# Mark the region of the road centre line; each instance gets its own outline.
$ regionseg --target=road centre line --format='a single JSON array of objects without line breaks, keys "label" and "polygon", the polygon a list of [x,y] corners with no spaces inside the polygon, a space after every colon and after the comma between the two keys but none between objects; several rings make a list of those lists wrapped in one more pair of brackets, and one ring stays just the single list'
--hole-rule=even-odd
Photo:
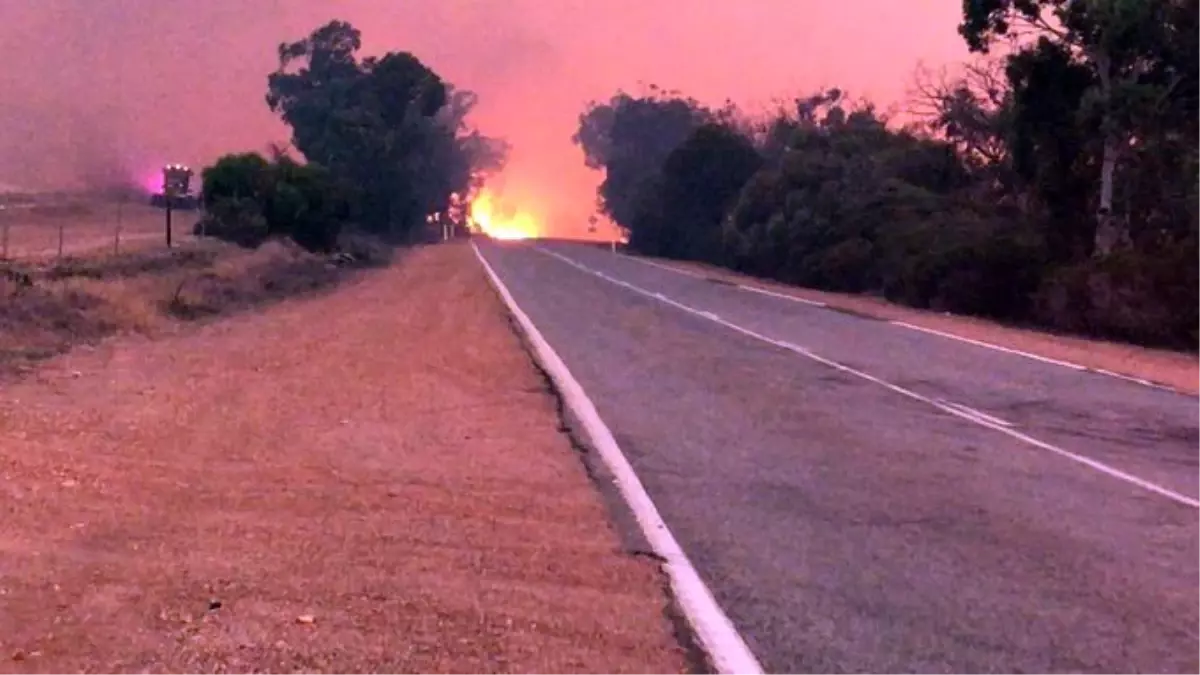
[{"label": "road centre line", "polygon": [[765,343],[796,353],[809,359],[883,387],[908,398],[921,402],[977,425],[994,430],[1029,445],[1052,453],[1120,480],[1193,508],[1200,509],[1200,501],[1099,461],[1056,446],[1011,428],[999,420],[960,405],[936,400],[864,372],[818,355],[805,347],[772,338],[678,301],[656,292],[650,291],[587,266],[559,253],[535,246],[534,250],[562,261],[580,270],[641,295],[658,301]]},{"label": "road centre line", "polygon": [[[1183,395],[1191,395],[1174,388],[1138,377],[1123,374],[1100,368],[1094,368],[1072,362],[1044,356],[1035,353],[1004,346],[898,320],[891,320],[886,323],[899,327],[929,334],[975,346],[1058,366],[1081,372],[1091,372],[1161,390]],[[740,283],[735,283],[731,286],[741,290],[805,305],[828,308],[828,303],[813,300]],[[710,278],[702,274],[628,254],[620,254],[624,258],[671,272],[698,279]]]}]

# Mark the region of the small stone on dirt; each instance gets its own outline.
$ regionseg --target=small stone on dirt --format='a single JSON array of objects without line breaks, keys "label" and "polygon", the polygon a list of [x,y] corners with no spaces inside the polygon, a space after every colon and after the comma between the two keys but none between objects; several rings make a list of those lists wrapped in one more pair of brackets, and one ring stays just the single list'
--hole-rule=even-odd
[{"label": "small stone on dirt", "polygon": [[222,607],[222,602],[219,600],[214,598],[209,601],[208,605],[208,609],[211,611],[219,609]]},{"label": "small stone on dirt", "polygon": [[297,617],[295,621],[299,624],[308,625],[315,623],[315,617],[310,614],[305,614]]}]

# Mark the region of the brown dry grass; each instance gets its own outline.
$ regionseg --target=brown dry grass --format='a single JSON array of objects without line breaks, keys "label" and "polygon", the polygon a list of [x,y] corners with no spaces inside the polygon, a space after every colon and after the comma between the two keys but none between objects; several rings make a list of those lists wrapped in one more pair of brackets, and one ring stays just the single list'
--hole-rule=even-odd
[{"label": "brown dry grass", "polygon": [[122,339],[71,352],[0,392],[0,494],[6,509],[0,524],[0,671],[102,671],[679,672],[687,666],[664,617],[665,599],[656,567],[622,553],[600,500],[557,422],[555,404],[466,245],[420,248],[394,268],[367,276],[332,293],[294,300],[160,340]]},{"label": "brown dry grass", "polygon": [[1064,361],[1144,379],[1195,395],[1200,393],[1200,362],[1195,354],[1148,348],[1134,345],[1055,334],[1004,325],[978,318],[946,314],[896,305],[880,298],[829,292],[803,288],[751,277],[707,264],[664,260],[656,262],[699,273],[709,277],[753,286],[825,303],[829,306],[886,320],[902,321],[915,325]]},{"label": "brown dry grass", "polygon": [[[62,231],[64,253],[78,253],[89,251],[113,251],[119,233],[118,251],[131,251],[165,247],[164,210],[137,203],[93,202],[56,208],[39,207],[34,209],[8,208],[0,211],[0,240],[7,228],[9,257],[22,259],[47,257],[57,254],[60,226]],[[173,239],[178,242],[190,239],[192,228],[198,218],[198,212],[176,211],[173,216]]]},{"label": "brown dry grass", "polygon": [[[114,333],[138,332],[150,335],[173,328],[181,320],[199,319],[232,313],[305,292],[329,287],[347,275],[347,269],[330,265],[326,259],[306,253],[294,245],[274,241],[252,251],[216,242],[193,242],[180,248],[137,251],[116,256],[92,253],[49,260],[0,264],[0,375],[28,370],[36,361],[62,352],[76,345],[91,343]],[[19,284],[20,274],[33,281],[32,287]]]}]

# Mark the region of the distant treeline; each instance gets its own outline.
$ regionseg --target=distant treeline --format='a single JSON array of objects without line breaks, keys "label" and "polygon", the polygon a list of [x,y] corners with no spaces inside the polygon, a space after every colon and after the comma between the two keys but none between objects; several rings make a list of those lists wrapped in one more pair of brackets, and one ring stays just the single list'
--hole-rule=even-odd
[{"label": "distant treeline", "polygon": [[[833,88],[798,98],[764,119],[751,119],[731,104],[715,110],[674,91],[652,88],[639,95],[620,92],[582,112],[575,138],[589,166],[605,173],[598,194],[601,211],[629,233],[631,249],[644,254],[709,262],[781,281],[830,290],[879,294],[902,303],[1153,345],[1196,348],[1198,327],[1198,79],[1200,24],[1196,0],[966,0],[959,31],[977,57],[956,76],[919,76],[911,104],[921,121],[899,129],[872,105]],[[1003,56],[987,53],[1004,45]]]},{"label": "distant treeline", "polygon": [[358,231],[392,243],[410,242],[429,231],[427,218],[460,218],[463,205],[488,174],[502,168],[509,150],[504,142],[484,136],[466,126],[465,118],[478,100],[472,92],[456,89],[408,52],[390,52],[382,56],[359,58],[361,33],[347,22],[332,21],[298,42],[279,45],[279,68],[267,78],[266,104],[293,130],[291,144],[303,160],[292,157],[286,147],[276,147],[266,156],[255,152],[227,155],[202,172],[205,217],[197,227],[198,232],[252,247],[273,236],[289,237],[311,251],[335,250],[346,231]]}]

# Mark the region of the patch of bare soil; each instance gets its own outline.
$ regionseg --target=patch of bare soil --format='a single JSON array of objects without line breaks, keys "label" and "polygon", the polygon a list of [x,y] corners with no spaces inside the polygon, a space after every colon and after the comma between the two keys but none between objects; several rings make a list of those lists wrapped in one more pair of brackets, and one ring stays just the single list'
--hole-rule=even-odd
[{"label": "patch of bare soil", "polygon": [[1094,369],[1105,370],[1158,383],[1189,394],[1200,395],[1200,360],[1193,354],[1079,337],[1051,334],[1030,329],[1007,326],[983,319],[935,312],[896,305],[881,298],[838,293],[802,288],[748,276],[707,264],[666,260],[656,262],[699,273],[711,278],[748,285],[811,300],[823,302],[836,309],[863,314],[880,319],[905,322],[914,325],[1059,360],[1072,362]]},{"label": "patch of bare soil", "polygon": [[161,340],[127,337],[72,350],[0,393],[0,671],[682,672],[687,666],[664,614],[666,601],[656,567],[622,553],[601,502],[558,424],[555,404],[468,247],[455,244],[417,249],[400,264],[325,294],[285,301],[262,313],[244,314]]}]

